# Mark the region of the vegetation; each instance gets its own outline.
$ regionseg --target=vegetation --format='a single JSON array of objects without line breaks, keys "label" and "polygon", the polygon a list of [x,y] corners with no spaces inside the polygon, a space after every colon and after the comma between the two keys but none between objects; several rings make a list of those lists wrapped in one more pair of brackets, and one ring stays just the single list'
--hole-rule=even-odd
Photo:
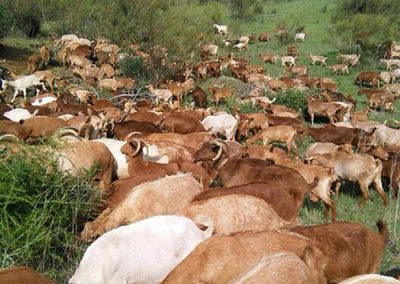
[{"label": "vegetation", "polygon": [[270,99],[276,98],[274,102],[276,104],[281,104],[298,111],[301,113],[305,111],[307,107],[307,94],[303,92],[293,91],[290,91],[286,92],[281,92],[277,94],[269,94]]},{"label": "vegetation", "polygon": [[12,26],[13,22],[12,15],[11,13],[5,5],[0,4],[0,38],[2,38],[7,35]]},{"label": "vegetation", "polygon": [[[384,41],[399,39],[397,14],[400,6],[392,0],[338,0],[334,2],[327,0],[256,1],[172,0],[123,0],[119,1],[73,0],[0,0],[0,21],[5,22],[0,27],[0,36],[5,35],[11,26],[12,35],[2,39],[3,44],[31,51],[42,39],[67,33],[74,33],[91,38],[103,36],[123,46],[134,41],[141,43],[146,52],[154,54],[153,46],[158,45],[167,47],[169,57],[183,61],[190,60],[192,51],[197,61],[198,32],[204,33],[204,42],[220,43],[220,37],[213,34],[212,23],[228,24],[229,38],[263,32],[273,33],[279,27],[286,27],[287,31],[281,38],[273,38],[271,42],[263,43],[257,42],[241,53],[234,51],[238,57],[249,59],[252,64],[263,64],[270,75],[274,77],[286,76],[287,72],[279,65],[264,65],[258,54],[271,52],[282,55],[286,53],[288,43],[299,46],[300,56],[297,64],[307,66],[310,74],[320,77],[333,77],[342,93],[353,95],[357,101],[357,109],[366,108],[366,97],[356,95],[357,87],[352,83],[357,73],[366,70],[383,70],[373,56],[377,46]],[[49,156],[38,153],[36,147],[28,147],[30,154],[19,154],[0,160],[0,267],[16,264],[30,265],[62,283],[75,268],[85,248],[76,238],[93,207],[90,177],[74,178],[61,172]],[[376,230],[375,222],[382,217],[389,225],[390,239],[382,266],[382,272],[400,266],[400,252],[398,246],[400,239],[399,201],[391,200],[387,208],[383,207],[379,196],[373,191],[365,207],[358,206],[360,194],[357,186],[352,184],[342,189],[341,195],[337,199],[339,220],[360,222]],[[340,52],[361,52],[362,63],[356,68],[351,68],[348,76],[333,76],[329,70],[323,67],[309,65],[308,53],[326,56],[328,65],[336,63],[336,54]],[[154,70],[148,70],[140,59],[127,58],[120,63],[122,73],[131,76],[142,86],[169,70],[162,69],[160,62],[155,62]],[[323,206],[306,200],[300,216],[305,224],[323,224]],[[276,102],[298,110],[304,110],[306,103],[306,94],[294,92],[278,93]],[[248,102],[243,103],[234,96],[225,102],[221,102],[219,108],[228,111],[239,110],[242,114],[259,110]],[[195,83],[207,91],[213,83],[220,83],[240,89],[245,88],[243,83],[225,76]],[[378,112],[370,114],[371,119],[392,122],[400,119],[399,113],[400,105],[396,101],[395,112]],[[297,142],[301,155],[312,141],[309,137],[300,137]],[[305,30],[306,38],[303,43],[293,43],[294,32]],[[221,47],[220,55],[224,56],[233,50]],[[111,93],[103,91],[100,95],[107,97]],[[37,37],[28,40],[20,35]],[[208,106],[214,105],[209,95]],[[21,64],[26,69],[25,58]],[[251,3],[245,6],[241,3]]]},{"label": "vegetation", "polygon": [[335,24],[336,31],[341,41],[350,44],[357,44],[364,51],[374,54],[379,45],[386,42],[395,40],[399,38],[400,34],[398,27],[400,23],[398,16],[400,9],[397,0],[339,0],[336,11],[333,15],[333,20]]},{"label": "vegetation", "polygon": [[[400,217],[399,206],[400,200],[391,198],[387,207],[383,206],[382,201],[376,191],[371,190],[369,200],[365,205],[360,206],[359,201],[361,198],[361,193],[358,187],[355,183],[350,183],[345,188],[341,188],[340,197],[336,199],[338,221],[346,221],[355,222],[363,224],[377,232],[376,222],[381,218],[387,223],[390,234],[390,238],[385,250],[384,258],[382,262],[381,271],[386,273],[399,267],[400,261],[400,252],[399,248],[400,234],[399,215]],[[305,204],[301,210],[300,217],[303,222],[308,225],[321,223],[323,207],[322,202],[314,203],[306,199]]]},{"label": "vegetation", "polygon": [[61,283],[73,272],[86,247],[77,238],[78,233],[82,230],[82,226],[87,220],[94,207],[94,197],[90,180],[90,174],[77,178],[61,172],[56,163],[50,158],[50,154],[45,154],[36,147],[23,147],[23,151],[17,154],[9,155],[3,151],[0,163],[0,268],[15,265],[28,265]]}]

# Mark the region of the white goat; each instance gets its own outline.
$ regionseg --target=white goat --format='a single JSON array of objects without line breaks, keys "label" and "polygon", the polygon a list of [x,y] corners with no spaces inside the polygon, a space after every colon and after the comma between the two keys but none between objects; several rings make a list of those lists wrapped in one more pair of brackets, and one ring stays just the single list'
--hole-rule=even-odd
[{"label": "white goat", "polygon": [[291,56],[282,56],[281,58],[282,66],[284,67],[288,66],[285,64],[289,63],[289,66],[293,66],[297,65],[295,63],[295,57]]},{"label": "white goat", "polygon": [[84,255],[73,277],[69,280],[69,284],[104,283],[114,284],[121,283],[161,283],[164,278],[201,242],[210,237],[212,230],[202,231],[188,218],[176,216],[156,216],[129,225],[120,227],[104,234],[89,246]]},{"label": "white goat", "polygon": [[390,83],[392,80],[392,76],[391,72],[383,71],[379,73],[379,79],[383,81],[385,83]]},{"label": "white goat", "polygon": [[[393,83],[397,81],[398,78],[400,78],[400,68],[398,68],[394,70],[389,72],[391,78],[391,82]],[[386,82],[384,83],[388,83],[390,82]],[[382,71],[381,73],[383,73]]]},{"label": "white goat", "polygon": [[222,25],[214,24],[213,26],[215,34],[216,33],[217,35],[217,33],[221,35],[227,35],[228,31],[228,27],[226,25]]},{"label": "white goat", "polygon": [[225,113],[220,113],[204,118],[202,122],[201,122],[206,129],[211,131],[215,134],[223,134],[225,135],[227,140],[232,141],[236,140],[235,139],[235,135],[237,127],[239,121],[239,117],[237,116],[233,116],[229,114]]},{"label": "white goat", "polygon": [[52,102],[57,101],[57,97],[53,95],[49,94],[43,94],[45,95],[40,95],[36,96],[31,99],[31,104],[34,106],[40,106],[45,105]]},{"label": "white goat", "polygon": [[29,76],[24,76],[13,81],[2,80],[5,89],[9,86],[12,86],[15,90],[13,97],[11,101],[11,102],[15,102],[14,101],[19,92],[20,91],[24,92],[23,93],[25,101],[27,92],[26,89],[40,85],[46,92],[45,84],[35,75],[27,75]]},{"label": "white goat", "polygon": [[248,49],[248,43],[241,42],[239,43],[235,45],[234,44],[234,48],[239,49],[237,50]]},{"label": "white goat", "polygon": [[157,103],[159,99],[161,99],[166,102],[168,102],[171,98],[172,100],[173,95],[171,91],[167,89],[155,89],[153,85],[149,85],[148,88],[150,92],[151,93],[156,97]]},{"label": "white goat", "polygon": [[11,120],[15,122],[20,122],[21,120],[25,120],[34,116],[40,111],[38,110],[36,110],[32,115],[28,110],[20,108],[16,108],[6,112],[2,115],[4,116]]},{"label": "white goat", "polygon": [[305,37],[305,33],[303,32],[299,32],[301,33],[296,33],[295,36],[294,40],[296,41],[301,40],[299,41],[304,41]]},{"label": "white goat", "polygon": [[314,64],[319,63],[322,65],[325,65],[326,67],[326,63],[327,57],[316,55],[314,55],[310,53],[309,56],[312,62],[312,65],[316,65]]},{"label": "white goat", "polygon": [[392,65],[393,66],[397,66],[395,67],[400,68],[400,59],[388,59],[390,60],[384,59],[380,59],[380,63],[381,62],[385,64],[386,64],[386,66],[387,70],[391,70]]},{"label": "white goat", "polygon": [[126,157],[120,150],[121,148],[126,142],[113,139],[105,138],[102,138],[94,140],[102,143],[109,149],[117,163],[117,168],[118,166],[117,172],[118,178],[124,178],[129,176],[128,169],[128,165]]}]

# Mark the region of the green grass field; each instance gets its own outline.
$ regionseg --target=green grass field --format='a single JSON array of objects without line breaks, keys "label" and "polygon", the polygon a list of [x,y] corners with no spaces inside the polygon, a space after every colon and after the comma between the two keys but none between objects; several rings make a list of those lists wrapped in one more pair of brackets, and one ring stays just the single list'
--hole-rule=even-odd
[{"label": "green grass field", "polygon": [[[366,70],[384,70],[384,67],[378,64],[378,60],[362,57],[360,66],[350,69],[350,75],[332,76],[329,69],[319,66],[312,66],[309,59],[309,53],[326,56],[328,65],[337,63],[336,56],[339,52],[340,45],[335,37],[335,33],[331,21],[331,13],[335,8],[334,2],[326,0],[296,0],[285,2],[265,5],[263,15],[258,17],[256,21],[248,23],[226,21],[229,27],[233,25],[233,33],[228,38],[234,38],[238,36],[253,33],[257,35],[261,32],[274,32],[278,24],[285,23],[288,27],[295,26],[304,26],[306,35],[305,42],[293,42],[288,45],[299,45],[300,56],[297,64],[308,66],[310,75],[320,77],[333,77],[338,87],[338,91],[347,94],[351,94],[357,101],[357,109],[365,109],[367,105],[366,97],[357,96],[358,87],[353,83],[354,79],[359,72]],[[379,196],[371,186],[370,191],[370,200],[363,206],[358,205],[361,195],[358,185],[352,183],[342,187],[340,196],[336,197],[338,221],[351,221],[361,223],[377,231],[375,223],[381,218],[388,223],[390,234],[390,240],[386,249],[381,271],[384,272],[393,269],[400,269],[400,219],[399,200],[390,199],[389,205],[385,209]],[[275,65],[265,64],[259,58],[260,53],[273,53],[282,55],[287,52],[287,45],[281,45],[274,37],[271,42],[263,43],[258,41],[249,47],[248,51],[234,52],[237,56],[247,59],[252,63],[264,65],[267,73],[275,77],[287,75],[279,63]],[[306,224],[323,224],[323,203],[313,203],[307,199],[301,211],[300,218]],[[369,113],[371,119],[383,122],[394,123],[394,120],[399,120],[400,102],[395,102],[395,112],[384,111]],[[232,51],[224,47],[221,54],[226,54]],[[308,143],[300,146],[304,149]]]},{"label": "green grass field", "polygon": [[[306,39],[303,43],[289,43],[300,46],[300,56],[298,64],[307,65],[312,76],[325,77],[332,76],[328,69],[318,66],[311,66],[308,54],[324,55],[328,57],[327,65],[336,63],[336,56],[339,51],[339,47],[331,21],[331,15],[335,7],[334,1],[324,0],[294,0],[280,3],[265,4],[263,15],[257,16],[255,20],[250,22],[243,22],[231,20],[226,13],[222,15],[224,21],[220,24],[227,24],[230,30],[229,39],[251,33],[258,34],[263,31],[273,33],[277,25],[284,23],[289,27],[305,26]],[[387,246],[382,264],[381,272],[386,272],[393,269],[400,269],[400,223],[399,200],[390,199],[389,205],[385,208],[378,194],[371,187],[369,200],[363,207],[358,204],[361,197],[359,187],[353,184],[348,184],[341,189],[340,197],[334,197],[337,203],[337,215],[338,221],[352,221],[364,224],[373,230],[377,230],[375,224],[377,220],[382,218],[388,225],[390,232],[390,240]],[[15,71],[26,72],[26,57],[34,50],[33,46],[46,40],[29,40],[16,37],[9,37],[2,40],[2,44],[10,48],[16,53],[0,53],[0,58],[6,58],[7,62],[2,65]],[[255,63],[264,65],[268,74],[277,77],[287,74],[280,65],[265,65],[260,61],[259,54],[271,52],[282,55],[287,52],[287,45],[281,45],[274,37],[271,42],[265,43],[257,42],[249,47],[249,51],[235,52],[238,57],[250,59],[251,63]],[[333,76],[338,86],[338,90],[346,94],[352,94],[357,100],[357,109],[363,109],[367,106],[365,97],[356,96],[357,88],[353,83],[355,75],[364,70],[383,70],[382,66],[377,65],[379,61],[362,57],[361,66],[350,69],[350,74],[345,76]],[[69,267],[55,263],[49,267],[40,262],[36,265],[29,263],[41,271],[61,282],[66,275],[71,275],[79,258],[68,260]],[[322,203],[311,203],[307,198],[299,216],[304,224],[320,224],[324,222]],[[390,123],[400,119],[400,104],[396,101],[394,113],[385,111],[370,113],[370,118],[382,122],[386,120]],[[242,104],[235,98],[226,103],[222,103],[220,108],[231,111],[232,106],[241,105],[241,112],[250,112],[256,110],[248,104]],[[8,257],[2,259],[0,253],[0,266],[6,266],[10,264],[24,264],[23,257],[29,257],[30,251],[15,257],[18,261],[14,262]],[[210,78],[208,82],[198,83],[206,89],[216,80]],[[220,56],[228,54],[231,50],[227,48],[221,48]],[[3,182],[0,186],[0,194],[5,192],[7,184]],[[310,143],[309,139],[300,143],[303,150]],[[8,239],[0,237],[2,245],[7,246]],[[0,168],[0,176],[6,173],[4,168]],[[72,245],[77,245],[74,240],[70,240]],[[55,268],[63,270],[56,273]],[[15,247],[17,243],[9,243]],[[0,229],[0,235],[4,234]]]}]

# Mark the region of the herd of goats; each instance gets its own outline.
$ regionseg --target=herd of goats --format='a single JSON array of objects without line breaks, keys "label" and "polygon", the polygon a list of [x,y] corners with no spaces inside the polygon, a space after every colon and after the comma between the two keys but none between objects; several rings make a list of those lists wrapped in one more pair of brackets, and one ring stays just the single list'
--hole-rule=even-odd
[{"label": "herd of goats", "polygon": [[[3,102],[0,106],[0,144],[4,160],[21,151],[26,144],[36,144],[51,137],[61,143],[55,148],[39,143],[46,152],[51,150],[61,169],[74,175],[96,167],[95,179],[99,182],[98,189],[104,196],[103,210],[97,218],[85,225],[80,237],[84,242],[92,241],[69,283],[74,284],[101,283],[279,283],[400,283],[396,278],[379,275],[382,258],[389,236],[387,224],[377,219],[378,233],[358,223],[336,221],[336,201],[340,203],[339,190],[342,184],[351,181],[358,183],[362,193],[361,205],[367,206],[370,184],[376,189],[386,207],[388,193],[397,199],[400,183],[400,130],[368,119],[368,111],[391,111],[396,98],[400,96],[400,85],[396,81],[400,74],[400,59],[400,46],[392,43],[381,61],[387,65],[386,72],[365,71],[358,74],[354,83],[360,86],[359,95],[367,95],[368,109],[356,111],[356,99],[338,92],[334,77],[358,67],[360,54],[339,54],[337,64],[326,66],[327,57],[309,54],[310,64],[331,68],[333,78],[313,77],[306,66],[295,64],[300,55],[298,45],[290,46],[286,55],[261,54],[261,58],[267,65],[280,63],[288,75],[276,79],[265,73],[264,65],[252,64],[231,52],[225,57],[217,55],[219,49],[239,50],[251,48],[252,44],[266,44],[275,38],[265,31],[258,36],[243,36],[234,40],[227,40],[228,28],[222,25],[214,25],[215,33],[221,34],[221,45],[199,44],[200,61],[192,64],[169,64],[167,49],[156,45],[148,54],[137,43],[121,48],[105,39],[89,40],[70,33],[55,41],[51,48],[44,46],[28,58],[28,75],[9,73],[0,82]],[[157,58],[174,70],[172,79],[147,86],[146,96],[141,96],[134,78],[124,77],[117,68],[122,59],[140,57],[146,67],[151,68]],[[305,198],[323,202],[325,225],[303,226],[298,214]],[[273,96],[289,90],[316,94],[307,96],[308,125],[302,112],[275,103]],[[28,268],[19,267],[0,270],[0,277],[14,283],[53,283]],[[207,91],[199,87],[201,81],[220,76],[224,70],[248,86],[249,92],[245,96],[230,86],[215,84]],[[242,114],[239,109],[232,109],[232,114],[218,110],[219,102],[234,96],[258,106],[259,112]],[[70,69],[70,77],[59,78],[47,66],[51,60]],[[309,135],[314,141],[300,157],[296,141]],[[112,99],[98,98],[97,89],[108,89],[113,95]],[[306,41],[306,34],[302,32],[293,36],[296,42]],[[37,92],[28,99],[27,89]],[[387,189],[382,186],[382,179],[388,180]],[[316,118],[327,123],[313,124]],[[275,36],[280,36],[285,30],[278,30]],[[22,92],[25,100],[16,100]],[[192,103],[185,107],[184,99]]]}]

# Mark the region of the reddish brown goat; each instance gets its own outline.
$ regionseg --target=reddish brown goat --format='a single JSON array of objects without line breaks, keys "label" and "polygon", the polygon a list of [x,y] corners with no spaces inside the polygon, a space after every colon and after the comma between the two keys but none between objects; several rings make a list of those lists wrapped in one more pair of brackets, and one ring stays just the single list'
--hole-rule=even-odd
[{"label": "reddish brown goat", "polygon": [[29,137],[34,139],[42,137],[47,137],[53,135],[58,129],[69,126],[64,120],[59,118],[40,116],[36,116],[20,122],[28,134]]},{"label": "reddish brown goat", "polygon": [[204,90],[199,87],[196,87],[194,91],[192,92],[192,96],[196,106],[201,108],[205,108],[207,103],[207,96]]},{"label": "reddish brown goat", "polygon": [[358,74],[355,80],[355,84],[361,86],[365,83],[369,86],[377,88],[379,88],[379,79],[380,73],[378,72],[369,71],[365,71]]},{"label": "reddish brown goat", "polygon": [[247,158],[243,159],[233,159],[228,161],[219,171],[218,175],[224,187],[230,187],[249,184],[252,183],[267,183],[275,185],[276,187],[286,191],[293,195],[300,196],[304,196],[305,193],[310,191],[317,185],[318,181],[316,178],[312,184],[308,184],[302,176],[297,171],[283,166],[271,165],[269,162],[257,159]]},{"label": "reddish brown goat", "polygon": [[131,120],[139,122],[149,122],[154,124],[157,126],[159,126],[162,120],[162,116],[152,111],[139,111],[141,112],[131,113],[126,115],[125,117],[125,121],[129,121]]},{"label": "reddish brown goat", "polygon": [[207,64],[207,71],[210,75],[214,77],[218,77],[221,76],[221,60],[217,60],[219,61],[208,61]]},{"label": "reddish brown goat", "polygon": [[360,129],[343,127],[327,126],[328,127],[316,128],[308,128],[306,133],[312,137],[317,141],[322,142],[329,142],[333,143],[337,145],[349,144],[355,146],[359,146],[360,141],[360,137],[366,133]]},{"label": "reddish brown goat", "polygon": [[169,132],[173,132],[182,134],[186,134],[196,132],[202,132],[206,131],[204,127],[199,120],[197,120],[192,117],[191,116],[180,113],[171,113],[166,115],[165,119],[161,122],[161,127],[164,131]]},{"label": "reddish brown goat", "polygon": [[232,74],[233,77],[243,81],[243,82],[247,82],[247,78],[249,74],[248,69],[247,71],[246,67],[239,65],[230,65],[229,64],[228,69]]},{"label": "reddish brown goat", "polygon": [[15,136],[24,141],[28,136],[28,134],[24,127],[20,124],[16,122],[8,120],[0,120],[0,135],[6,134],[10,134]]},{"label": "reddish brown goat", "polygon": [[124,140],[127,135],[134,132],[139,132],[143,134],[158,133],[162,133],[161,129],[154,124],[150,122],[125,121],[118,123],[114,123],[113,134],[120,140]]},{"label": "reddish brown goat", "polygon": [[37,272],[31,268],[22,266],[13,267],[2,269],[0,271],[0,284],[53,284],[55,283],[38,272]]},{"label": "reddish brown goat", "polygon": [[301,132],[305,129],[303,124],[300,120],[290,117],[284,117],[273,115],[267,114],[266,117],[267,115],[268,122],[270,126],[283,125],[291,126],[299,132]]},{"label": "reddish brown goat", "polygon": [[388,239],[388,232],[387,227],[381,220],[377,224],[379,230],[379,234],[357,223],[334,223],[326,225],[306,226],[296,227],[290,230],[305,236],[312,240],[328,259],[328,263],[324,270],[324,273],[329,283],[336,283],[353,276],[362,274],[379,273],[381,261],[383,255],[385,244]]}]

